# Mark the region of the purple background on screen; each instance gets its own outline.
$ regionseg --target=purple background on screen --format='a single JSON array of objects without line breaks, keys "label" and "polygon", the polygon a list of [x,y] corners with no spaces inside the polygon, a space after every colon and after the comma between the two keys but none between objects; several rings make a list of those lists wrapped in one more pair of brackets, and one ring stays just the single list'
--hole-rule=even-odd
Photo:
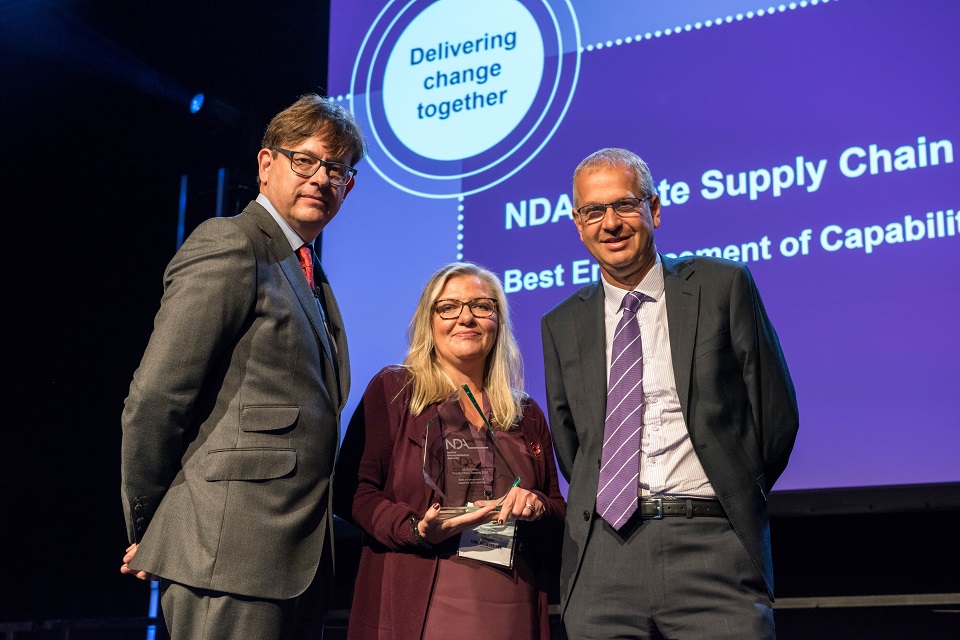
[{"label": "purple background on screen", "polygon": [[[691,189],[688,202],[664,206],[656,241],[660,252],[677,252],[770,239],[771,260],[748,261],[780,339],[795,383],[801,411],[801,430],[791,462],[777,490],[960,481],[960,394],[957,389],[960,235],[878,246],[868,255],[863,249],[826,250],[819,245],[820,230],[831,224],[847,229],[903,222],[905,215],[925,221],[927,212],[960,208],[960,117],[960,44],[950,26],[960,24],[960,5],[954,2],[864,2],[841,0],[581,53],[579,78],[570,107],[552,139],[526,167],[500,185],[459,200],[416,197],[387,184],[362,162],[356,186],[336,223],[324,233],[323,260],[342,304],[351,342],[353,385],[348,416],[372,374],[385,365],[403,359],[405,330],[424,282],[436,268],[457,258],[458,233],[462,234],[463,256],[503,275],[506,270],[539,271],[564,265],[566,286],[511,293],[511,308],[525,360],[528,392],[543,405],[543,377],[539,325],[542,314],[578,289],[570,281],[570,263],[589,258],[570,220],[506,230],[506,205],[543,197],[553,205],[570,190],[571,173],[581,158],[604,146],[628,147],[648,161],[655,181],[686,182]],[[745,195],[708,200],[700,194],[702,173],[712,169],[734,174],[792,164],[801,155],[809,162],[827,161],[818,191],[794,185],[775,198],[769,190],[752,201]],[[850,146],[916,147],[919,136],[954,143],[954,163],[850,178],[840,173],[839,155]],[[682,17],[658,6],[656,15],[637,16],[636,3],[574,3],[584,43],[628,35],[609,31],[643,23],[630,34],[697,19],[698,2],[684,8]],[[330,95],[348,94],[353,62],[378,7],[336,0],[332,3]],[[812,229],[809,255],[780,256],[779,240]],[[764,4],[710,3],[712,18]]]}]

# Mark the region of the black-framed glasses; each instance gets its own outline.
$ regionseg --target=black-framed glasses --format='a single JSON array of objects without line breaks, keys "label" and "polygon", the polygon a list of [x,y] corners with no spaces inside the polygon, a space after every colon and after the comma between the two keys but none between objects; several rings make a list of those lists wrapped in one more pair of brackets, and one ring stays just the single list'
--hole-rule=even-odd
[{"label": "black-framed glasses", "polygon": [[497,300],[490,298],[476,298],[468,301],[463,301],[452,299],[443,299],[437,300],[434,304],[435,312],[443,319],[456,319],[460,317],[464,306],[469,307],[472,315],[479,318],[486,318],[491,316],[497,311]]},{"label": "black-framed glasses", "polygon": [[638,215],[642,210],[643,202],[649,200],[653,194],[640,198],[623,198],[615,202],[602,204],[591,204],[580,207],[575,210],[585,224],[591,224],[600,221],[605,215],[608,207],[612,208],[617,215],[621,217],[627,217]]},{"label": "black-framed glasses", "polygon": [[290,161],[292,171],[302,177],[309,178],[316,174],[321,167],[325,167],[330,184],[337,186],[346,186],[357,173],[355,168],[345,164],[323,160],[309,153],[300,151],[294,151],[278,147],[271,147],[270,149],[287,156]]}]

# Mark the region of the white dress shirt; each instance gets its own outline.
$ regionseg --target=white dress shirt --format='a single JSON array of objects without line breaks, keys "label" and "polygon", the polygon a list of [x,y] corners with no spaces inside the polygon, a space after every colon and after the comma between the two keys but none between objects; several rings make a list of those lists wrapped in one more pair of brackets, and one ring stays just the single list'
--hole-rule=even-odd
[{"label": "white dress shirt", "polygon": [[[642,497],[675,498],[716,498],[715,493],[694,450],[682,412],[677,391],[670,344],[662,262],[658,253],[656,262],[635,290],[653,299],[642,303],[637,314],[643,348],[643,381],[644,402],[639,463],[639,481],[638,494]],[[608,381],[614,333],[622,312],[620,306],[627,291],[611,285],[601,278],[605,299],[606,363]]]}]

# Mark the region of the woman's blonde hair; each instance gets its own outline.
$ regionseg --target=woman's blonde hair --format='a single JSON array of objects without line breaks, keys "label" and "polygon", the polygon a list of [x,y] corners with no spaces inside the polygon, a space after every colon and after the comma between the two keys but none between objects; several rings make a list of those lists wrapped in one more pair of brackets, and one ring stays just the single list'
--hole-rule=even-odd
[{"label": "woman's blonde hair", "polygon": [[519,421],[522,414],[523,386],[522,361],[517,343],[514,336],[505,294],[499,278],[489,270],[469,262],[456,262],[444,266],[431,277],[424,288],[408,330],[409,350],[403,365],[410,373],[412,390],[410,408],[413,415],[419,415],[427,406],[445,399],[458,392],[457,386],[445,371],[438,360],[433,334],[434,304],[448,281],[461,276],[476,276],[490,288],[497,303],[498,329],[493,348],[488,356],[484,371],[483,388],[489,399],[493,415],[492,425],[506,431]]}]

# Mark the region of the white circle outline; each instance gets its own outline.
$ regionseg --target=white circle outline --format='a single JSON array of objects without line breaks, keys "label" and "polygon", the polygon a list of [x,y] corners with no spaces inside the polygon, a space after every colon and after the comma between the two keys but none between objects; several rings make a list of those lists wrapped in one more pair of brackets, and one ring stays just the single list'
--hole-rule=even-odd
[{"label": "white circle outline", "polygon": [[[498,159],[485,166],[468,173],[452,176],[435,176],[435,174],[420,172],[407,166],[392,155],[382,143],[379,145],[386,155],[400,168],[420,177],[433,178],[443,180],[457,179],[474,175],[497,165],[515,152],[533,133],[542,121],[553,102],[562,72],[562,56],[558,56],[558,66],[553,88],[541,115],[531,128],[530,133],[513,148]],[[376,61],[388,33],[392,30],[393,26],[411,4],[419,0],[411,0],[408,4],[394,19],[385,31],[371,59]],[[560,50],[562,51],[562,39],[559,33],[559,26],[555,15],[548,3],[550,0],[540,0],[541,4],[545,5],[552,18]],[[372,79],[373,64],[368,69],[366,89],[369,89]],[[369,100],[370,92],[365,91],[365,102],[367,106],[367,115],[371,113]],[[376,126],[371,117],[370,122],[375,137],[379,143],[380,139],[376,132]],[[459,157],[457,160],[438,160],[442,162],[453,162],[464,159]],[[419,156],[427,157],[417,152],[412,152]],[[486,150],[479,152],[484,154]],[[539,28],[539,24],[535,25]]]},{"label": "white circle outline", "polygon": [[[575,47],[570,51],[576,56],[574,72],[567,99],[553,126],[536,149],[523,161],[505,175],[488,184],[467,191],[445,194],[430,193],[405,186],[385,174],[369,155],[365,158],[369,165],[388,183],[404,192],[433,199],[446,199],[470,195],[484,191],[497,185],[513,176],[535,158],[556,132],[571,104],[579,77],[581,44],[579,24],[573,7],[570,0],[563,0],[570,14],[574,31]],[[563,66],[563,41],[556,15],[547,0],[541,0],[551,16],[557,37],[558,49],[558,65],[555,82],[550,97],[539,118],[524,138],[508,152],[492,163],[475,171],[455,176],[437,176],[415,171],[399,162],[381,143],[372,119],[368,120],[380,148],[399,168],[424,178],[443,181],[469,177],[503,162],[530,138],[545,117],[555,98]],[[351,78],[351,90],[348,97],[352,111],[356,114],[355,89],[361,56],[359,55],[366,47],[374,28],[395,0],[391,0],[378,14],[360,45],[358,56]],[[396,21],[416,0],[411,0],[390,23],[391,27]],[[383,36],[370,59],[375,60],[386,36]],[[365,94],[365,103],[369,116],[369,90]],[[372,72],[372,65],[367,76],[367,90],[369,88]]]},{"label": "white circle outline", "polygon": [[[382,142],[372,117],[369,121],[374,137],[386,156],[399,168],[419,177],[436,180],[457,180],[476,175],[501,163],[514,153],[531,137],[545,117],[555,98],[563,69],[562,54],[558,58],[558,66],[550,95],[540,115],[527,134],[511,149],[487,165],[468,172],[448,175],[437,175],[416,170],[409,167],[393,155]],[[376,47],[372,56],[372,60],[376,60],[388,35],[397,21],[409,7],[419,0],[410,0],[406,6],[401,10],[388,26]],[[372,81],[373,64],[367,72],[367,81],[364,93],[367,110],[367,115],[371,114],[369,88]],[[550,13],[561,50],[563,41],[559,33],[559,27],[554,13],[546,0],[540,0]]]}]

